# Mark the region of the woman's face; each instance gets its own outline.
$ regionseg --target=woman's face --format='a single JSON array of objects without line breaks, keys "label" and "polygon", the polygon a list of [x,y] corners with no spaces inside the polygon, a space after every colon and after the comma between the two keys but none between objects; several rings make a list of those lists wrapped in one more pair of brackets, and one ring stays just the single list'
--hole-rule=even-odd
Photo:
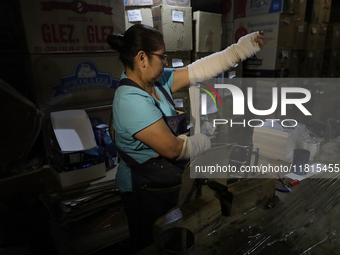
[{"label": "woman's face", "polygon": [[165,51],[165,45],[163,45],[160,50],[153,52],[149,52],[149,55],[151,55],[149,59],[149,67],[148,74],[151,76],[149,76],[152,81],[152,82],[159,81],[161,76],[163,72],[165,67],[168,66]]}]

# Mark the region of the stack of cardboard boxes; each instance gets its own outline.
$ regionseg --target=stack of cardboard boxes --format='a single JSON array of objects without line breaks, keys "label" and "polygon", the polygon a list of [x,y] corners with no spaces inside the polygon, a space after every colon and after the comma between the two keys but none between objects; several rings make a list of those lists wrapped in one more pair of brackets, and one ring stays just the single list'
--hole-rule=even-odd
[{"label": "stack of cardboard boxes", "polygon": [[125,0],[125,14],[126,30],[135,24],[143,24],[158,29],[164,36],[164,38],[168,63],[168,67],[178,68],[190,64],[191,60],[191,56],[190,53],[192,49],[192,13],[189,0],[181,1],[182,2],[176,1],[142,0]]},{"label": "stack of cardboard boxes", "polygon": [[[237,1],[233,0],[222,0],[221,2],[220,9],[222,16],[222,29],[221,48],[222,50],[228,47],[235,42],[234,37],[234,21],[236,18],[236,11]],[[236,64],[236,65],[225,72],[224,77],[232,78],[236,77],[237,78],[241,78],[243,75],[243,64],[240,62]]]},{"label": "stack of cardboard boxes", "polygon": [[307,29],[305,51],[304,61],[302,67],[302,73],[299,73],[299,77],[322,77],[323,62],[327,30],[327,26],[329,21],[329,17],[331,4],[331,0],[321,1],[315,1],[307,1],[306,10],[305,20],[307,23]]},{"label": "stack of cardboard boxes", "polygon": [[[27,50],[27,70],[31,68],[29,74],[36,105],[44,114],[41,130],[49,166],[44,167],[44,183],[46,187],[46,192],[43,197],[45,204],[54,212],[52,225],[63,222],[72,222],[82,218],[87,226],[92,224],[90,215],[103,211],[108,207],[113,207],[120,197],[111,192],[115,189],[114,180],[115,167],[111,165],[109,169],[104,162],[96,164],[87,164],[81,156],[84,150],[77,150],[75,155],[69,153],[73,163],[84,162],[79,169],[69,169],[57,161],[55,150],[57,143],[53,142],[54,132],[51,123],[51,113],[73,110],[81,110],[86,112],[88,118],[82,118],[90,123],[90,133],[92,127],[109,124],[113,97],[121,74],[124,68],[118,57],[118,53],[112,50],[106,42],[107,35],[111,33],[123,34],[125,30],[124,11],[124,1],[120,0],[56,1],[31,1],[19,0],[22,25],[25,33]],[[55,242],[62,241],[62,245],[56,245],[59,252],[64,255],[63,249],[68,249],[67,253],[71,252],[87,253],[127,237],[127,230],[123,212],[119,213],[123,231],[119,232],[119,237],[111,235],[113,228],[107,228],[106,238],[97,238],[104,235],[103,231],[91,231],[92,242],[82,242],[86,233],[68,238],[71,234],[66,234],[64,239],[56,238]],[[99,202],[91,200],[95,203],[85,205],[80,211],[67,211],[58,206],[67,200],[79,201],[84,198],[88,199],[89,189],[94,196],[101,195],[107,191],[111,194]],[[58,226],[54,232],[60,233],[66,229]],[[68,139],[79,141],[75,130],[74,135]],[[79,119],[74,118],[74,122],[79,124]],[[50,173],[54,174],[56,178],[50,177]],[[96,155],[98,151],[91,151]],[[29,84],[28,80],[23,84]],[[63,151],[64,155],[68,153]]]},{"label": "stack of cardboard boxes", "polygon": [[[153,26],[163,34],[166,48],[167,60],[169,68],[180,68],[189,65],[191,62],[191,52],[193,47],[192,38],[192,9],[190,0],[154,0],[152,9],[153,21]],[[189,90],[186,88],[177,92],[172,95],[174,102],[177,107],[184,107],[187,111],[187,123],[190,123],[190,103]]]},{"label": "stack of cardboard boxes", "polygon": [[191,63],[192,37],[192,10],[190,0],[177,1],[173,0],[154,0],[152,9],[153,21],[153,26],[163,34],[168,57],[168,67],[179,68],[187,65]]},{"label": "stack of cardboard boxes", "polygon": [[340,75],[340,23],[329,23],[327,27],[326,39],[324,55],[323,61],[322,72],[322,77],[339,77]]},{"label": "stack of cardboard boxes", "polygon": [[[109,33],[124,33],[125,29],[124,14],[124,4],[123,0],[104,1],[90,0],[86,2],[76,2],[48,1],[29,3],[25,1],[20,1],[20,5],[28,50],[28,57],[30,61],[33,93],[36,103],[45,116],[42,125],[42,131],[48,159],[53,162],[51,138],[54,132],[51,128],[50,113],[58,111],[80,109],[84,109],[87,113],[93,126],[104,124],[108,124],[112,108],[112,101],[123,67],[118,58],[118,54],[111,49],[105,40]],[[100,176],[95,175],[89,176],[89,180]],[[67,173],[56,173],[60,175],[64,175],[67,179]]]},{"label": "stack of cardboard boxes", "polygon": [[338,57],[339,39],[339,23],[329,23],[330,19],[331,5],[331,0],[320,1],[312,0],[306,1],[305,9],[305,17],[300,16],[296,23],[294,35],[294,50],[292,56],[292,71],[290,75],[292,77],[337,77],[339,61]]},{"label": "stack of cardboard boxes", "polygon": [[[297,11],[295,20],[294,25],[293,39],[292,44],[291,65],[289,75],[289,77],[303,77],[305,70],[305,61],[307,53],[306,50],[306,43],[308,28],[308,22],[305,21],[305,16],[306,10],[307,0],[301,0],[296,9]],[[297,0],[293,2],[298,2]]]},{"label": "stack of cardboard boxes", "polygon": [[215,9],[213,11],[222,15],[222,28],[221,49],[227,48],[230,44],[237,42],[240,37],[249,33],[262,30],[265,34],[265,46],[262,51],[243,63],[243,72],[241,77],[264,77],[268,78],[275,77],[339,77],[339,65],[340,59],[339,48],[340,37],[339,33],[340,21],[336,16],[338,16],[332,9],[340,5],[332,4],[331,0],[320,1],[316,0],[270,0],[262,1],[240,0],[220,0],[218,5],[215,0],[204,4],[200,0],[194,7],[210,10],[208,6],[213,5]]}]

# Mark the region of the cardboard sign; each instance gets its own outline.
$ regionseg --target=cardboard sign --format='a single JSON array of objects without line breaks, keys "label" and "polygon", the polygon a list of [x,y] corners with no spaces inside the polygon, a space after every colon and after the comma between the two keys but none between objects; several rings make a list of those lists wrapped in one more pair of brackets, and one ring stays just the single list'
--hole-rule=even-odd
[{"label": "cardboard sign", "polygon": [[43,53],[78,52],[87,52],[108,51],[112,50],[106,42],[107,35],[113,33],[124,33],[125,29],[124,8],[124,2],[120,0],[114,0],[110,1],[98,0],[76,1],[69,0],[41,1],[29,1],[21,0],[22,17],[27,40],[28,48],[30,53],[38,54]]}]

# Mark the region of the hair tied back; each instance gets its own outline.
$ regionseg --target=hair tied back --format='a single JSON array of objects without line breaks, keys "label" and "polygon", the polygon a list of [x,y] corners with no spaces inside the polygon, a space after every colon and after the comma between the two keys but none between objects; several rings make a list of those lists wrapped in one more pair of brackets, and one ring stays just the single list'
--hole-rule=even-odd
[{"label": "hair tied back", "polygon": [[109,34],[106,39],[108,44],[109,44],[111,48],[120,52],[124,51],[125,46],[124,41],[124,35],[120,34]]}]

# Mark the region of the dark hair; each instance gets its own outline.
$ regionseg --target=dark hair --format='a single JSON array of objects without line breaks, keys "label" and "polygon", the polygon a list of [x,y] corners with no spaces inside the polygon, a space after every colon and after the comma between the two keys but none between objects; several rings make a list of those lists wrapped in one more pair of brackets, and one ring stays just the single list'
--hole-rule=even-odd
[{"label": "dark hair", "polygon": [[134,68],[134,58],[140,50],[144,50],[148,57],[153,56],[148,52],[153,52],[160,49],[164,43],[162,33],[154,28],[146,25],[141,24],[137,24],[130,27],[123,35],[118,34],[111,34],[107,36],[107,42],[111,48],[120,52],[120,60],[123,62],[124,66],[130,68],[132,71]]}]

